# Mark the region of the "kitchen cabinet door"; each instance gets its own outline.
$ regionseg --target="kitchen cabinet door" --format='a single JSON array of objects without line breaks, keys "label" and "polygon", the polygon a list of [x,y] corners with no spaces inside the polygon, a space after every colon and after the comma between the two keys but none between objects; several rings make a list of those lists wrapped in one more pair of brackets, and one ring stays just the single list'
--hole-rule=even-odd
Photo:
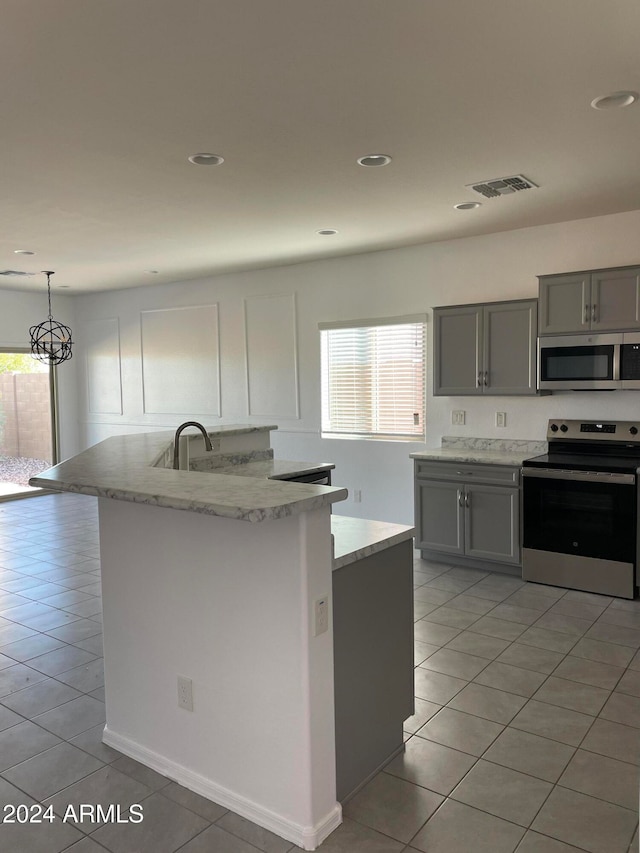
[{"label": "kitchen cabinet door", "polygon": [[505,563],[520,564],[519,524],[519,490],[492,486],[474,485],[465,486],[465,519],[465,554],[473,558]]},{"label": "kitchen cabinet door", "polygon": [[484,394],[524,395],[536,393],[537,308],[537,300],[529,300],[490,304],[484,308],[483,389]]},{"label": "kitchen cabinet door", "polygon": [[537,299],[508,301],[478,305],[454,306],[434,309],[434,396],[477,395],[523,395],[536,393]]},{"label": "kitchen cabinet door", "polygon": [[416,548],[434,550],[452,554],[464,554],[463,511],[463,485],[455,483],[435,480],[416,480]]},{"label": "kitchen cabinet door", "polygon": [[594,271],[591,275],[591,328],[598,331],[640,329],[640,268],[630,268]]},{"label": "kitchen cabinet door", "polygon": [[434,396],[474,395],[483,393],[481,367],[482,306],[471,305],[448,308],[434,309]]},{"label": "kitchen cabinet door", "polygon": [[562,334],[589,330],[591,321],[590,273],[575,274],[540,277],[539,302],[539,335]]}]

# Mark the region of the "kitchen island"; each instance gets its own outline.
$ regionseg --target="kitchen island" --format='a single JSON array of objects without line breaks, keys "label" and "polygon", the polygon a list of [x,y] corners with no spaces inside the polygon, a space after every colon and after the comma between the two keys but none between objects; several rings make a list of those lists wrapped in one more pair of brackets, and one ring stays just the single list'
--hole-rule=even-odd
[{"label": "kitchen island", "polygon": [[[34,478],[31,485],[98,496],[99,504],[103,605],[106,709],[105,743],[306,849],[313,850],[341,822],[341,807],[336,794],[336,730],[340,731],[334,698],[333,544],[346,566],[361,567],[363,558],[405,546],[402,590],[411,568],[411,528],[394,525],[354,547],[344,544],[344,531],[331,538],[331,504],[346,499],[346,489],[227,473],[228,464],[241,466],[269,460],[268,427],[238,426],[208,430],[213,443],[212,470],[172,470],[172,433],[150,433],[110,438]],[[405,690],[395,708],[394,734],[363,745],[375,753],[367,763],[347,761],[349,778],[342,786],[349,793],[389,756],[388,743],[397,751],[402,720],[412,712]],[[407,593],[403,592],[394,608],[400,631],[394,646],[404,654]],[[195,436],[189,440],[188,468],[207,458]],[[354,711],[354,694],[344,703],[347,726]]]}]

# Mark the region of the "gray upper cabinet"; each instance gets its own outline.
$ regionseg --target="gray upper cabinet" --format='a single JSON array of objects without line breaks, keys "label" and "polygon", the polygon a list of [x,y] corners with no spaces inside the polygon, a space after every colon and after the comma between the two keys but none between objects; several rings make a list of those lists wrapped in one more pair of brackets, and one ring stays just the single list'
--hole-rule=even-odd
[{"label": "gray upper cabinet", "polygon": [[622,269],[600,270],[591,273],[591,309],[592,317],[591,328],[595,330],[623,330],[640,328],[640,267]]},{"label": "gray upper cabinet", "polygon": [[539,278],[540,287],[539,294],[540,335],[552,335],[586,331],[621,331],[640,328],[640,267],[624,267],[570,274],[543,276]]},{"label": "gray upper cabinet", "polygon": [[475,305],[434,309],[434,395],[483,394],[481,361],[482,357],[481,341],[482,335],[482,307]]},{"label": "gray upper cabinet", "polygon": [[434,396],[473,395],[523,395],[536,393],[536,360],[537,300],[517,300],[476,305],[453,306],[434,309]]},{"label": "gray upper cabinet", "polygon": [[519,395],[536,394],[537,300],[528,300],[489,304],[483,308],[484,326],[483,350],[484,358],[483,391],[489,394]]},{"label": "gray upper cabinet", "polygon": [[576,274],[570,275],[540,277],[539,305],[540,325],[540,334],[563,334],[569,332],[577,332],[589,329],[590,317],[590,274]]}]

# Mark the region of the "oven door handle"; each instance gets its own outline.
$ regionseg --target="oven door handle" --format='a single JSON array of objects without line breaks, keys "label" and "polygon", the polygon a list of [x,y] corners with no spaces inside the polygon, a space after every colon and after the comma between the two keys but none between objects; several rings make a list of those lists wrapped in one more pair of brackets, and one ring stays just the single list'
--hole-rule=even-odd
[{"label": "oven door handle", "polygon": [[599,472],[565,470],[557,469],[535,468],[528,468],[526,467],[521,470],[524,477],[533,477],[545,479],[555,479],[573,481],[582,481],[598,483],[603,485],[614,484],[624,484],[635,485],[636,479],[634,474]]}]

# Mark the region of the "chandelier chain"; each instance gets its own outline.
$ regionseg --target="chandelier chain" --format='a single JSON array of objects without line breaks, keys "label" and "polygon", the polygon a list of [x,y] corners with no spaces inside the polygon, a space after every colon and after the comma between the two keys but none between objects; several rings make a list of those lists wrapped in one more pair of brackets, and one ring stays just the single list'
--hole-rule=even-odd
[{"label": "chandelier chain", "polygon": [[45,273],[47,277],[48,299],[48,319],[51,320],[52,318],[51,297],[50,278],[53,272],[48,271]]}]

